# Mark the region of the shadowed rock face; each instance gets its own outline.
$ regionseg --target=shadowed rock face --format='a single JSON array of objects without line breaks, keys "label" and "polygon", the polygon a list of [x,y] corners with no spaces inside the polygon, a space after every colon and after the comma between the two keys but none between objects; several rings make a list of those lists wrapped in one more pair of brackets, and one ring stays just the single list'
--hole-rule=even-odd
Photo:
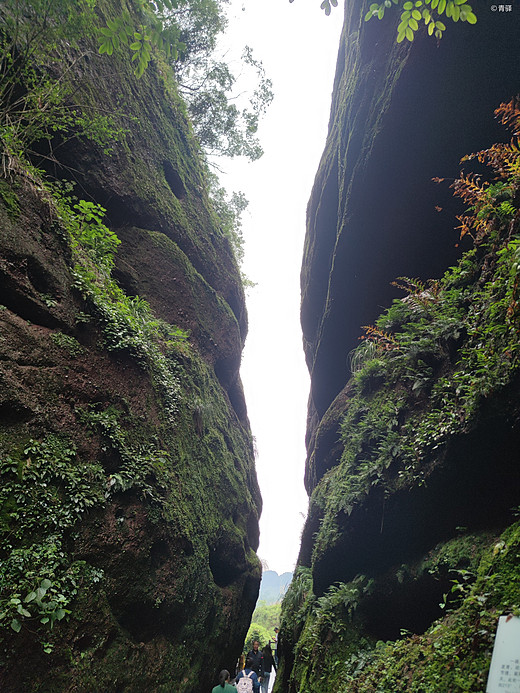
[{"label": "shadowed rock face", "polygon": [[389,283],[400,276],[436,278],[458,255],[453,217],[462,208],[453,201],[448,186],[435,185],[431,179],[437,176],[449,179],[458,176],[460,158],[505,137],[492,115],[495,108],[518,91],[515,51],[520,18],[481,11],[477,25],[453,25],[438,43],[421,36],[413,43],[394,44],[394,21],[398,13],[388,12],[384,20],[365,23],[359,2],[348,3],[341,41],[327,143],[308,206],[308,223],[301,277],[302,295],[301,316],[305,353],[312,380],[309,406],[307,487],[310,492],[324,470],[313,468],[314,437],[317,425],[349,377],[348,354],[358,343],[362,325],[369,325],[397,293]]},{"label": "shadowed rock face", "polygon": [[[188,332],[188,339],[161,345],[177,381],[174,403],[165,396],[160,373],[129,349],[107,348],[107,322],[78,289],[66,230],[48,199],[31,179],[14,173],[0,184],[0,447],[3,465],[8,457],[21,465],[35,465],[39,453],[24,453],[31,440],[58,449],[51,464],[61,465],[60,449],[72,465],[82,465],[86,486],[97,500],[60,537],[64,566],[84,562],[100,579],[79,581],[77,598],[68,605],[70,616],[56,623],[52,631],[22,625],[21,632],[4,631],[0,659],[0,689],[8,691],[201,691],[211,689],[221,668],[234,669],[259,591],[261,569],[256,554],[261,501],[255,474],[251,434],[238,370],[248,322],[237,263],[211,209],[199,153],[175,91],[153,63],[138,82],[129,64],[93,52],[74,66],[75,98],[92,106],[103,93],[103,107],[127,133],[108,156],[95,143],[75,140],[56,148],[56,162],[47,166],[50,175],[76,181],[75,195],[101,204],[108,210],[104,221],[121,240],[112,274],[126,294],[146,299],[155,317]],[[49,483],[64,504],[68,499],[54,475]],[[26,542],[45,542],[44,519],[40,534],[28,532]],[[110,18],[119,9],[109,1],[97,4]],[[39,640],[50,640],[53,653],[44,654]],[[2,484],[12,483],[3,466]],[[53,576],[41,569],[37,580]]]},{"label": "shadowed rock face", "polygon": [[[392,381],[391,368],[377,375],[378,366],[352,381],[348,355],[356,347],[364,325],[369,325],[401,294],[389,284],[399,277],[437,278],[461,256],[455,217],[464,207],[454,199],[448,184],[459,175],[461,157],[510,138],[492,117],[495,108],[518,93],[520,17],[477,8],[478,25],[451,25],[438,43],[419,34],[413,43],[395,44],[397,13],[389,9],[383,21],[362,21],[367,8],[359,1],[345,3],[345,20],[338,60],[328,137],[307,210],[307,232],[301,276],[304,347],[311,378],[307,435],[306,487],[311,498],[303,534],[295,587],[289,590],[281,637],[283,660],[278,691],[295,691],[309,686],[318,693],[333,684],[365,692],[363,672],[355,680],[342,678],[342,671],[362,671],[370,641],[398,639],[402,628],[421,635],[442,613],[439,604],[451,588],[450,573],[475,565],[514,519],[511,510],[519,502],[520,484],[516,452],[519,440],[518,378],[514,369],[477,406],[471,417],[464,412],[442,442],[414,461],[414,450],[405,450],[404,436],[415,434],[432,413],[431,383],[448,382],[457,368],[466,335],[457,333],[438,360],[418,355],[431,375],[430,390],[413,394],[414,370],[404,381]],[[492,280],[496,261],[481,253],[476,284]],[[398,402],[383,433],[379,434],[377,416]],[[475,643],[468,662],[480,648],[484,668],[488,644]],[[391,439],[395,446],[385,459],[383,446]],[[445,186],[432,183],[434,177],[446,178]],[[464,310],[480,310],[470,302]]]}]

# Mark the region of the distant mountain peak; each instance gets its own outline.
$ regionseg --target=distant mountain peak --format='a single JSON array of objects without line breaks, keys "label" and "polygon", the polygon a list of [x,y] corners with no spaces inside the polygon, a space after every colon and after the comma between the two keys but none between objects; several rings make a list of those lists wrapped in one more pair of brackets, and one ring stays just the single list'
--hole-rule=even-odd
[{"label": "distant mountain peak", "polygon": [[275,571],[271,570],[263,571],[259,597],[259,601],[264,601],[268,603],[276,603],[281,601],[293,577],[293,572],[285,572],[280,575]]}]

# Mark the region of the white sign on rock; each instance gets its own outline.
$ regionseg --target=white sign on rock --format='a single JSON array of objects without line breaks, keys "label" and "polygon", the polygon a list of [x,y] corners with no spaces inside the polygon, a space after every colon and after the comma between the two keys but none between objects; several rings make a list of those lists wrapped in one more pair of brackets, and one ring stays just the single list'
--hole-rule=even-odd
[{"label": "white sign on rock", "polygon": [[520,693],[520,618],[511,616],[501,616],[499,620],[488,679],[486,693]]}]

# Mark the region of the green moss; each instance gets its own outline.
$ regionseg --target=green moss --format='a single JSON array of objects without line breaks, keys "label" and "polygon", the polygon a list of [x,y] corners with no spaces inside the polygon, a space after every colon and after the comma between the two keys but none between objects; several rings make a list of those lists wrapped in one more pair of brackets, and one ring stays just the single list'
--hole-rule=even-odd
[{"label": "green moss", "polygon": [[[458,268],[449,270],[443,280],[435,284],[435,294],[417,290],[409,295],[405,308],[399,300],[379,318],[372,334],[377,353],[375,359],[362,345],[357,369],[353,376],[354,391],[341,423],[341,436],[344,446],[340,464],[326,473],[313,493],[312,502],[318,507],[323,520],[315,542],[314,555],[316,559],[337,541],[337,517],[341,512],[349,515],[374,487],[380,487],[390,494],[401,488],[423,484],[430,466],[452,436],[471,430],[480,415],[482,404],[491,396],[498,396],[514,378],[520,363],[517,337],[520,326],[516,298],[519,240],[505,240],[486,255],[480,247],[479,273],[474,267],[475,253],[463,258]],[[470,267],[475,282],[469,286],[459,278],[467,274]]]},{"label": "green moss", "polygon": [[[41,297],[61,321],[72,323],[75,308],[78,325],[71,324],[45,338],[50,374],[34,394],[38,417],[14,426],[2,437],[8,461],[14,461],[0,518],[4,541],[4,567],[18,561],[26,576],[2,582],[2,596],[7,602],[0,663],[18,688],[33,692],[59,690],[71,679],[81,690],[163,691],[197,689],[212,678],[211,668],[230,664],[245,635],[252,591],[261,574],[254,550],[260,501],[254,470],[252,439],[247,424],[240,423],[211,365],[202,358],[213,323],[228,324],[236,336],[236,356],[240,347],[239,325],[226,297],[234,296],[238,316],[243,308],[238,270],[211,208],[205,184],[205,168],[172,77],[158,58],[137,83],[128,58],[98,56],[95,40],[86,35],[81,38],[88,61],[69,56],[74,93],[87,111],[97,107],[103,93],[103,111],[111,114],[110,126],[117,135],[109,144],[93,139],[75,148],[68,142],[59,150],[73,156],[91,203],[69,199],[68,186],[45,185],[31,169],[32,208],[25,212],[51,221],[48,231],[58,235],[72,271],[63,286],[64,293],[73,281],[74,296]],[[164,251],[165,273],[184,273],[187,308],[197,315],[201,333],[195,338],[158,318],[143,297],[127,295],[110,275],[118,239],[104,223],[125,226],[131,217],[139,219],[150,248]],[[35,618],[19,613],[23,631],[18,635],[9,623],[27,594],[40,586],[48,571],[56,593],[63,597],[50,634]],[[19,466],[42,471],[41,453],[56,430],[72,452],[45,456],[52,477],[31,489],[16,480]],[[121,10],[108,0],[97,0],[96,9],[102,19],[115,18]],[[174,191],[167,182],[168,165],[176,171],[184,189]],[[234,572],[216,577],[215,555]],[[16,537],[11,536],[17,515],[25,513],[27,520]],[[22,446],[18,435],[34,427],[33,443]],[[105,219],[95,197],[101,189],[109,208]],[[54,536],[46,523],[67,510],[71,520],[56,520]],[[59,381],[66,354],[78,358],[67,364],[67,383]],[[70,488],[79,469],[82,473],[81,495]],[[136,262],[140,292],[148,280]],[[25,550],[33,551],[25,562],[18,559]],[[83,497],[94,501],[86,508],[80,503]],[[22,650],[27,667],[18,668]],[[50,493],[50,512],[42,505]],[[91,373],[99,365],[106,373]],[[131,624],[135,612],[140,623]],[[42,648],[33,646],[45,638]]]},{"label": "green moss", "polygon": [[[395,642],[376,642],[363,634],[362,624],[356,617],[356,611],[362,603],[363,596],[377,588],[363,577],[351,583],[338,585],[316,601],[307,577],[306,589],[302,591],[305,569],[299,568],[283,603],[282,626],[286,652],[294,645],[294,662],[289,674],[301,692],[324,693],[332,688],[343,693],[445,693],[445,691],[483,693],[498,619],[501,614],[520,613],[520,524],[516,523],[490,543],[491,535],[470,535],[457,538],[440,547],[414,567],[402,567],[415,577],[423,571],[433,573],[463,565],[474,571],[472,580],[467,580],[468,570],[452,570],[454,594],[459,598],[456,607],[449,610],[445,617],[435,622],[424,635],[414,635]],[[292,661],[286,656],[280,676],[281,681]]]},{"label": "green moss", "polygon": [[13,220],[18,218],[20,213],[20,204],[18,195],[11,184],[6,180],[0,178],[0,197],[6,208],[8,216]]},{"label": "green moss", "polygon": [[[519,525],[513,525],[495,542],[491,532],[477,535],[446,526],[444,542],[408,564],[390,567],[387,547],[378,544],[376,512],[380,512],[382,535],[385,503],[392,504],[402,536],[397,551],[415,553],[428,550],[428,537],[410,525],[410,516],[419,523],[431,520],[416,507],[411,514],[406,500],[428,498],[434,502],[443,491],[434,484],[460,482],[470,452],[478,460],[480,451],[471,450],[471,442],[491,437],[497,467],[515,457],[506,451],[501,430],[493,437],[488,428],[500,418],[517,421],[518,409],[514,396],[519,370],[520,302],[518,292],[520,245],[518,234],[518,150],[498,145],[478,154],[481,161],[488,161],[501,181],[477,185],[471,177],[456,181],[455,192],[471,206],[463,220],[464,232],[473,233],[477,245],[438,281],[399,278],[407,297],[392,304],[367,331],[366,340],[351,356],[352,377],[346,395],[337,398],[344,408],[340,429],[343,450],[339,463],[322,476],[311,497],[309,528],[315,529],[311,566],[322,591],[331,575],[342,575],[335,562],[344,559],[344,573],[352,575],[354,565],[368,565],[369,577],[357,576],[352,582],[332,584],[318,600],[311,595],[296,609],[290,599],[283,611],[289,631],[284,676],[298,691],[320,693],[333,687],[346,693],[437,692],[483,692],[498,615],[520,610]],[[437,579],[446,591],[440,605],[448,614],[422,634],[388,643],[375,643],[365,635],[378,630],[370,627],[370,607],[389,601],[395,609],[407,585],[428,584]],[[513,102],[499,110],[513,126],[520,115]],[[510,501],[498,498],[494,508],[502,511],[502,529],[506,526]],[[365,549],[359,539],[374,539],[376,556],[359,560],[360,552],[375,550],[368,541]],[[481,482],[496,470],[475,465],[475,476]],[[480,527],[482,521],[466,513],[463,517]],[[514,437],[507,441],[514,448],[518,431],[513,423]]]},{"label": "green moss", "polygon": [[52,334],[51,338],[55,344],[59,347],[64,349],[73,357],[79,356],[85,352],[84,348],[81,346],[76,338],[58,331]]},{"label": "green moss", "polygon": [[464,597],[461,605],[435,624],[422,636],[415,636],[396,643],[381,644],[371,655],[372,661],[366,663],[359,674],[351,676],[350,681],[344,690],[353,693],[403,691],[418,693],[426,690],[440,693],[444,691],[483,693],[490,662],[494,636],[499,615],[520,612],[520,525],[517,523],[504,532],[499,541],[483,555],[479,565],[476,580],[471,586],[461,585]]}]

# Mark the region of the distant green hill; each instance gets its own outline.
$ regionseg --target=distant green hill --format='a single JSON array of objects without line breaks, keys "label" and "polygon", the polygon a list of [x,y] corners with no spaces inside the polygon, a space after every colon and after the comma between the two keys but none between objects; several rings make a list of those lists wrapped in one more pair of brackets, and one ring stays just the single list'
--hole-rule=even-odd
[{"label": "distant green hill", "polygon": [[268,571],[263,572],[258,601],[263,601],[269,604],[273,604],[281,601],[293,577],[293,572],[286,572],[279,576],[275,571]]}]

